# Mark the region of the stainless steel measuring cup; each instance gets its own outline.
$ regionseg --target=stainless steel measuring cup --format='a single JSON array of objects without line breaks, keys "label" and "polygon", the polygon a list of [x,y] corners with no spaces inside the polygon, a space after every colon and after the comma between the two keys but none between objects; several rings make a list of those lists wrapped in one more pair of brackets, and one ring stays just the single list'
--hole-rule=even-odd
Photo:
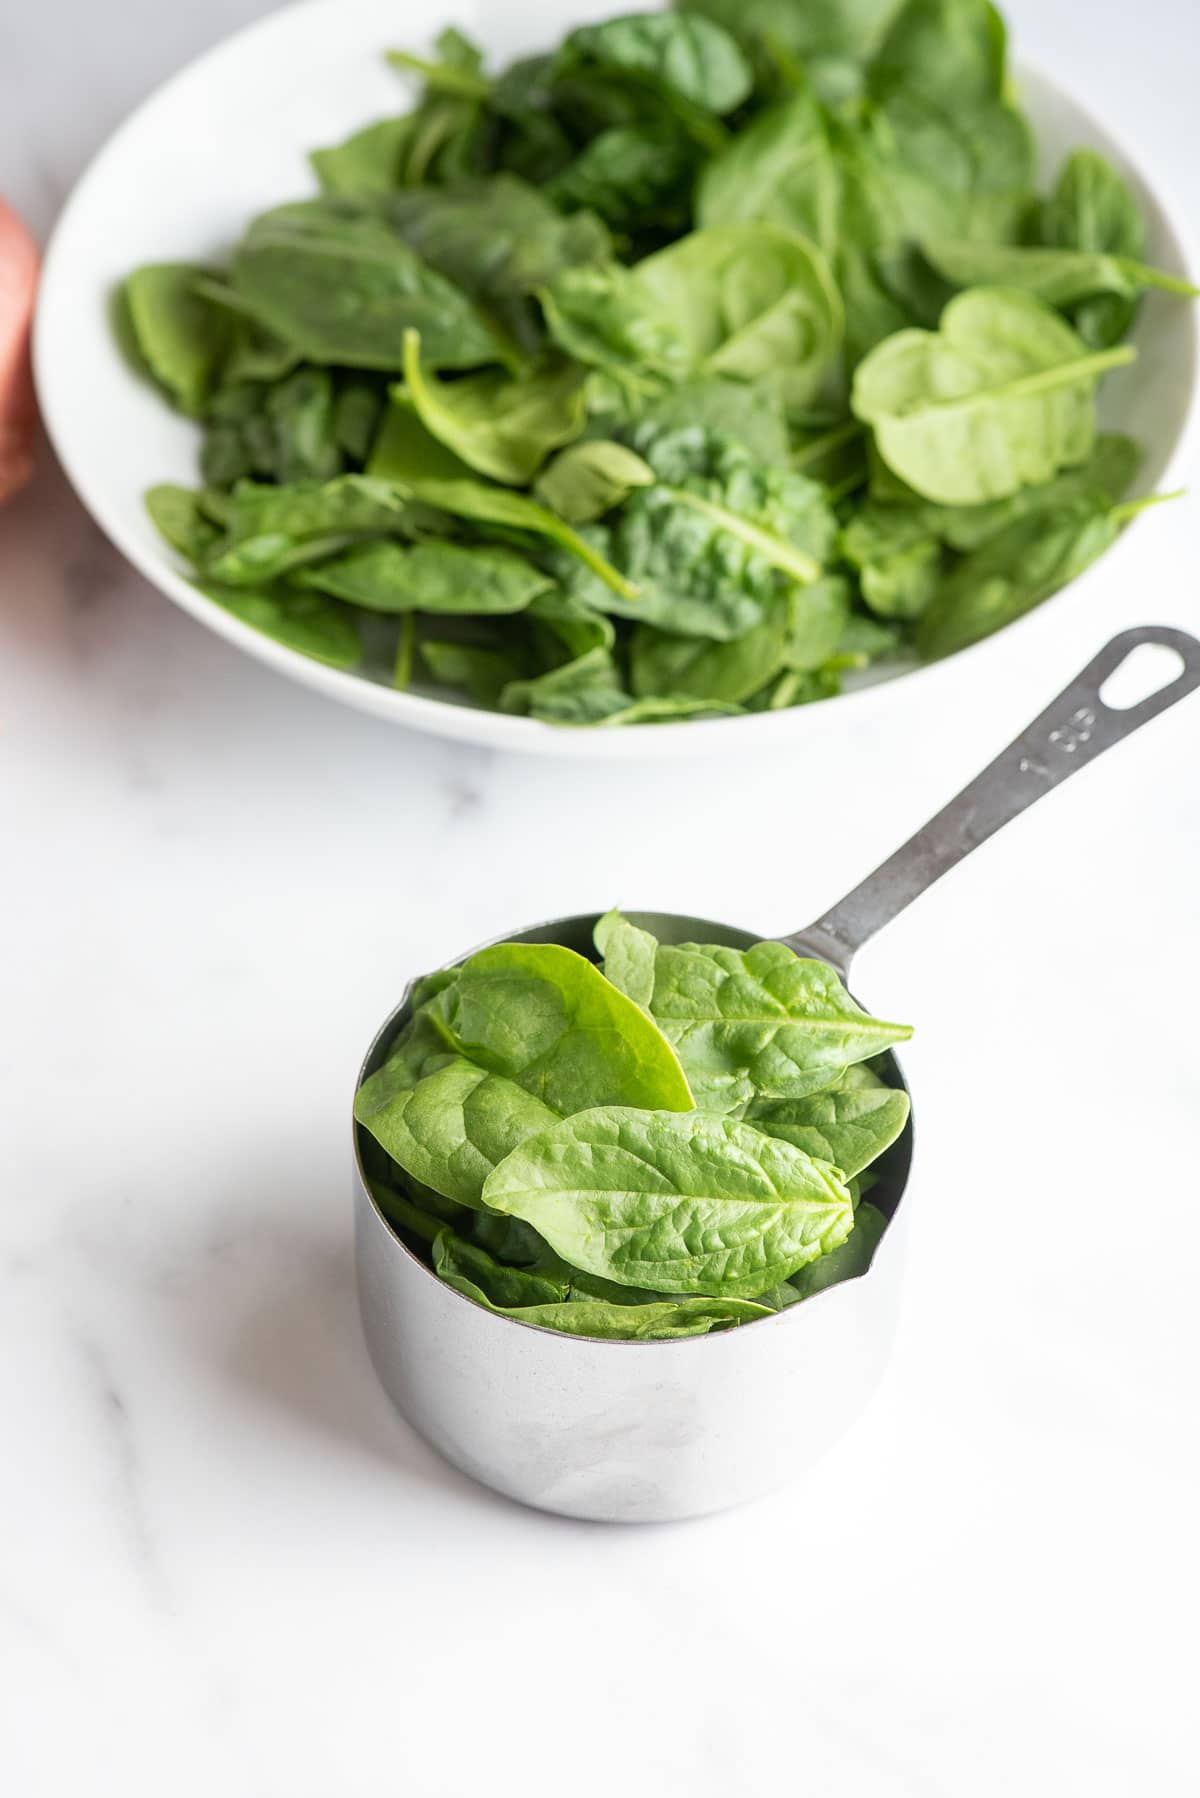
[{"label": "stainless steel measuring cup", "polygon": [[[572,1516],[607,1521],[667,1520],[713,1511],[765,1493],[814,1463],[858,1416],[883,1372],[895,1326],[907,1215],[902,1203],[912,1159],[912,1123],[877,1165],[881,1178],[871,1197],[891,1220],[865,1276],[830,1287],[772,1317],[711,1335],[658,1342],[605,1341],[567,1336],[490,1313],[443,1283],[403,1242],[379,1211],[366,1181],[355,1134],[356,1256],[364,1331],[379,1378],[403,1415],[446,1458],[478,1480],[527,1504]],[[1051,789],[1200,685],[1200,641],[1174,628],[1144,627],[1117,635],[1048,708],[922,829],[817,922],[783,940],[799,953],[825,959],[845,978],[857,949],[962,858]],[[1170,682],[1125,710],[1106,704],[1100,690],[1132,651],[1145,643],[1177,651],[1182,667]],[[697,916],[626,913],[663,942],[708,941],[746,949],[759,935]],[[496,940],[559,943],[591,957],[595,914],[553,920]],[[409,1010],[411,986],[381,1029],[364,1062],[359,1082],[378,1067]],[[905,1084],[893,1061],[892,1084]]]}]

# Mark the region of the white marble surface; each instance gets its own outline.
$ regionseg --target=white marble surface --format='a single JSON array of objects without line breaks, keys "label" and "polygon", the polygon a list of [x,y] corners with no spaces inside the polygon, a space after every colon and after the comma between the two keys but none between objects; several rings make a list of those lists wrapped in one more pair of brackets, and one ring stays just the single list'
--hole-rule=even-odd
[{"label": "white marble surface", "polygon": [[[1163,719],[977,856],[864,956],[858,985],[876,1006],[919,1025],[908,1061],[923,1135],[906,1306],[889,1380],[866,1419],[805,1484],[747,1511],[687,1526],[613,1532],[522,1512],[453,1475],[395,1419],[375,1384],[358,1335],[349,1264],[346,1132],[354,1065],[405,973],[532,916],[624,900],[788,928],[819,909],[906,833],[1071,671],[1004,667],[907,741],[848,741],[840,758],[639,769],[514,761],[422,740],[327,705],[223,647],[123,568],[43,458],[37,484],[0,518],[0,829],[5,846],[0,1051],[0,1784],[16,1798],[352,1798],[529,1792],[917,1794],[1193,1793],[1197,1504],[1197,1064],[1200,697]],[[81,163],[132,102],[185,57],[258,9],[250,0],[214,0],[204,9],[44,0],[0,20],[0,182],[43,232]],[[1193,0],[1127,5],[1095,0],[1085,34],[1071,0],[1012,5],[1027,52],[1073,79],[1195,198]],[[1194,501],[1167,511],[1093,591],[1080,661],[1113,625],[1153,618],[1198,623]]]}]

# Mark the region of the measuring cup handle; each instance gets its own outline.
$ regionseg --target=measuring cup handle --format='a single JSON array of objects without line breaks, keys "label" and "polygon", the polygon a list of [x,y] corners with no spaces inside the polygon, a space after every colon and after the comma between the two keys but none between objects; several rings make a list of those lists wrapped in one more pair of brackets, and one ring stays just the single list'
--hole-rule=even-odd
[{"label": "measuring cup handle", "polygon": [[[857,949],[972,850],[1057,785],[1200,686],[1200,640],[1171,627],[1147,626],[1127,630],[1114,637],[1037,719],[920,830],[817,922],[787,940],[802,953],[816,955],[845,971]],[[1175,650],[1183,663],[1176,677],[1127,709],[1109,706],[1099,690],[1133,650],[1147,643]]]}]

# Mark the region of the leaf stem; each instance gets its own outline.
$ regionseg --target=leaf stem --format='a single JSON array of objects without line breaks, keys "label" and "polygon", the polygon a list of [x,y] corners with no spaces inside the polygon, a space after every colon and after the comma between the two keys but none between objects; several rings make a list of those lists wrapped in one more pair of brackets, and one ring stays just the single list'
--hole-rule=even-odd
[{"label": "leaf stem", "polygon": [[582,537],[569,526],[557,519],[551,512],[548,516],[554,520],[554,529],[547,525],[545,533],[579,559],[613,592],[631,603],[641,597],[641,588],[623,575]]},{"label": "leaf stem", "polygon": [[448,1227],[444,1220],[433,1217],[411,1202],[408,1197],[394,1187],[373,1183],[371,1187],[372,1195],[380,1209],[391,1223],[399,1225],[432,1244]]},{"label": "leaf stem", "polygon": [[1113,507],[1109,514],[1110,519],[1119,526],[1123,526],[1142,512],[1156,506],[1185,497],[1187,489],[1180,488],[1171,492],[1151,495],[1123,502]]},{"label": "leaf stem", "polygon": [[1062,362],[1054,366],[968,392],[918,403],[898,417],[908,420],[927,412],[958,409],[969,410],[978,405],[987,405],[999,400],[1022,398],[1099,376],[1111,369],[1132,363],[1138,358],[1134,345],[1118,345],[1109,349]]},{"label": "leaf stem", "polygon": [[661,490],[680,503],[707,516],[722,529],[739,538],[773,566],[788,574],[799,583],[807,585],[818,579],[822,568],[813,558],[784,539],[766,530],[747,519],[687,489],[663,485]]},{"label": "leaf stem", "polygon": [[387,61],[393,66],[403,71],[419,74],[432,88],[480,101],[487,99],[491,90],[491,83],[484,77],[446,63],[432,62],[404,51],[395,50],[386,52]]},{"label": "leaf stem", "polygon": [[852,419],[806,443],[791,456],[791,466],[798,471],[807,467],[813,462],[822,460],[831,451],[865,434],[865,426],[857,419]]}]

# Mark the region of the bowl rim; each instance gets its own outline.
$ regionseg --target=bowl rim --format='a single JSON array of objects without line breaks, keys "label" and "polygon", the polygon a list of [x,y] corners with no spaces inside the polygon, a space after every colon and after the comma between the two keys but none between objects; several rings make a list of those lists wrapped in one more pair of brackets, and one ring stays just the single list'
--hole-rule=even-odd
[{"label": "bowl rim", "polygon": [[[294,4],[246,24],[197,56],[152,90],[115,129],[88,162],[55,223],[45,251],[33,327],[34,378],[44,427],[67,478],[91,516],[139,574],[201,624],[276,672],[356,709],[424,733],[494,749],[621,760],[688,749],[700,756],[720,748],[750,750],[789,740],[796,734],[795,712],[804,711],[806,731],[834,726],[830,712],[849,723],[879,717],[919,680],[926,696],[965,657],[977,659],[993,639],[985,638],[936,663],[922,664],[840,694],[835,701],[781,711],[605,728],[564,726],[385,686],[356,672],[330,667],[271,639],[206,597],[162,554],[156,554],[125,525],[122,509],[109,503],[92,478],[88,458],[75,455],[69,426],[70,402],[54,376],[55,311],[62,308],[58,270],[89,199],[147,115],[181,87],[207,75],[255,39],[291,31],[300,19],[326,14],[332,21],[344,0],[299,0]],[[1049,97],[1059,96],[1089,121],[1152,198],[1177,251],[1178,274],[1200,282],[1200,249],[1188,215],[1170,186],[1148,167],[1120,131],[1101,120],[1073,91],[1032,61],[1014,58],[1016,86],[1029,81]],[[1200,441],[1200,327],[1192,314],[1188,405],[1167,451],[1160,484],[1165,491],[1177,486]],[[1024,629],[1028,647],[1050,607],[1038,606],[995,634],[1002,639]],[[1056,601],[1088,582],[1120,545],[1051,598]]]},{"label": "bowl rim", "polygon": [[[351,1106],[351,1140],[356,1183],[356,1199],[382,1228],[390,1250],[398,1249],[413,1267],[440,1289],[495,1323],[533,1331],[566,1344],[582,1342],[613,1349],[680,1348],[723,1340],[751,1326],[756,1330],[809,1311],[809,1306],[847,1287],[856,1287],[869,1279],[885,1247],[912,1182],[916,1139],[910,1087],[893,1048],[889,1052],[901,1080],[898,1088],[910,1098],[909,1113],[898,1141],[906,1144],[907,1160],[902,1180],[884,1232],[862,1273],[822,1288],[802,1301],[766,1316],[721,1329],[683,1337],[643,1340],[600,1337],[554,1329],[484,1307],[443,1280],[408,1244],[385,1213],[373,1191],[363,1163],[359,1123]],[[488,939],[438,965],[434,973],[457,967],[482,950],[516,941],[540,940],[538,933],[577,925],[590,930],[602,913],[579,913],[537,922]],[[398,1001],[373,1035],[357,1073],[354,1091],[355,1098],[378,1054],[392,1038],[420,977],[407,980]],[[747,929],[707,918],[702,922],[717,930],[759,941]],[[622,914],[633,918],[659,915],[627,907]],[[899,1252],[897,1242],[893,1242],[891,1254]]]}]

